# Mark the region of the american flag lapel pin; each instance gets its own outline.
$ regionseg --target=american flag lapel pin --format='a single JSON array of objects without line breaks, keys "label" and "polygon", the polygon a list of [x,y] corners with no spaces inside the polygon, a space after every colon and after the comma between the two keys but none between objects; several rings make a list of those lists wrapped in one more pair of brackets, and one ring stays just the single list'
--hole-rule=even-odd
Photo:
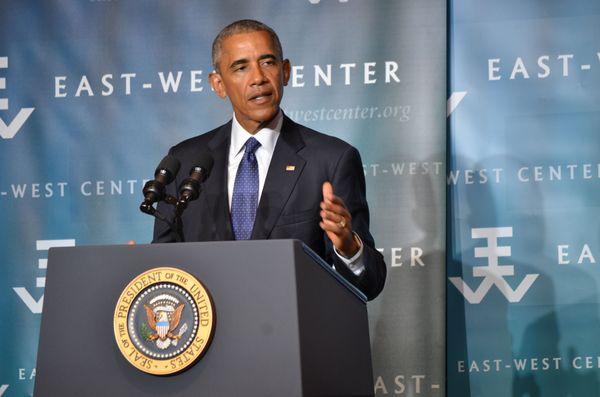
[{"label": "american flag lapel pin", "polygon": [[289,172],[290,171],[295,171],[295,166],[293,165],[287,165],[285,169],[285,170]]}]

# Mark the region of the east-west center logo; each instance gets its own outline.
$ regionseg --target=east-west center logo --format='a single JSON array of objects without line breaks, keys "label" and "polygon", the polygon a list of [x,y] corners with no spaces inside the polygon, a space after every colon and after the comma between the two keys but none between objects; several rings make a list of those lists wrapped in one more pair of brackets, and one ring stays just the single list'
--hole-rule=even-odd
[{"label": "east-west center logo", "polygon": [[527,274],[519,284],[516,289],[513,289],[504,277],[515,275],[514,265],[499,265],[499,257],[511,257],[511,246],[498,246],[498,238],[505,238],[513,236],[513,227],[500,227],[496,228],[473,228],[470,236],[474,239],[486,239],[487,245],[483,247],[475,247],[475,258],[487,258],[487,266],[477,266],[473,267],[473,277],[484,279],[475,290],[472,290],[462,278],[458,277],[448,277],[452,283],[461,293],[470,304],[479,304],[495,284],[508,301],[513,303],[522,301],[521,300],[540,274]]},{"label": "east-west center logo", "polygon": [[[36,108],[21,108],[14,118],[7,124],[0,113],[0,137],[4,139],[12,139],[19,131],[35,109]],[[9,111],[9,103],[7,98],[3,97],[0,92],[0,111]],[[4,69],[8,69],[8,57],[0,57],[0,72]],[[7,82],[5,77],[0,77],[0,91],[6,89]]]}]

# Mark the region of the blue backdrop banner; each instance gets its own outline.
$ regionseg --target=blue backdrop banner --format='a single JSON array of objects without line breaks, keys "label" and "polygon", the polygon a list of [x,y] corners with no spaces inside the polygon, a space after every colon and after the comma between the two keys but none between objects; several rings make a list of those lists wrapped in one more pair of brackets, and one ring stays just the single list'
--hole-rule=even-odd
[{"label": "blue backdrop banner", "polygon": [[509,2],[460,0],[449,2],[449,126],[447,294],[448,304],[447,354],[448,396],[591,396],[600,394],[599,302],[600,260],[600,106],[600,3],[590,0]]},{"label": "blue backdrop banner", "polygon": [[[373,235],[389,266],[386,290],[369,308],[376,394],[405,393],[444,395],[444,180],[445,169],[446,5],[443,0],[365,1],[303,0],[295,1],[177,0],[51,0],[39,1],[5,0],[0,3],[0,165],[0,212],[3,218],[0,241],[0,395],[32,395],[38,336],[44,296],[47,250],[54,246],[143,243],[151,240],[153,220],[139,211],[142,186],[171,145],[221,125],[231,118],[231,106],[212,92],[207,81],[211,69],[210,50],[213,38],[222,27],[243,17],[262,20],[277,31],[294,69],[281,106],[288,115],[300,123],[348,141],[360,150],[366,174]],[[77,302],[64,302],[65,310]]]}]

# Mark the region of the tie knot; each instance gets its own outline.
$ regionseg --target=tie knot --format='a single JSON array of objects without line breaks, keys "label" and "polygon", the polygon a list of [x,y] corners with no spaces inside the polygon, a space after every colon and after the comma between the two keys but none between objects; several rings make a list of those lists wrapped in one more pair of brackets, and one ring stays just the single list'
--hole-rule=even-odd
[{"label": "tie knot", "polygon": [[260,142],[253,137],[251,137],[246,141],[245,146],[245,153],[246,155],[253,154],[261,144],[260,143]]}]

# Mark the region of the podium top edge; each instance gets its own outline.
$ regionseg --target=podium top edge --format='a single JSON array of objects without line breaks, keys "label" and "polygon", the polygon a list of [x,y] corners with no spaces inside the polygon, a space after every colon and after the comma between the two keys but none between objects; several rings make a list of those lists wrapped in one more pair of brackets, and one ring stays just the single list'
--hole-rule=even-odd
[{"label": "podium top edge", "polygon": [[306,253],[320,266],[324,269],[337,281],[341,284],[352,293],[360,300],[365,304],[368,302],[367,297],[357,288],[348,281],[334,269],[309,247],[303,243],[300,242],[305,253]]},{"label": "podium top edge", "polygon": [[167,243],[122,244],[113,244],[83,245],[67,247],[53,247],[49,249],[49,256],[56,251],[70,250],[73,251],[84,251],[88,249],[96,249],[104,247],[109,248],[131,249],[140,248],[147,246],[154,246],[180,244],[190,245],[223,244],[287,244],[300,246],[305,253],[317,264],[327,272],[340,284],[349,291],[362,302],[365,304],[367,303],[367,298],[364,294],[341,275],[330,265],[310,248],[301,241],[296,239],[275,239],[271,240],[251,240],[237,241],[233,240],[219,241],[195,242]]}]

